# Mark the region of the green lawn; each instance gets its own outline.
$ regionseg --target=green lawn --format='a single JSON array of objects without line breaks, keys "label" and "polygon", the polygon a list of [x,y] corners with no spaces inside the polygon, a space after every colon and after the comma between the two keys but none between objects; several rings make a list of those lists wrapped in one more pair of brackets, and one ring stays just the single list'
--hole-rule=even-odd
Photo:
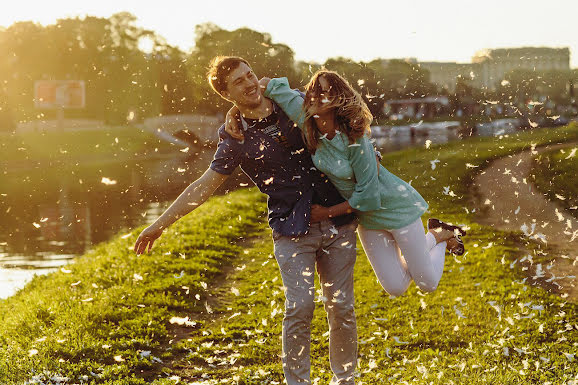
[{"label": "green lawn", "polygon": [[[280,336],[284,297],[265,216],[265,199],[253,188],[213,199],[169,229],[150,255],[137,257],[129,250],[140,228],[98,247],[62,271],[36,279],[14,297],[0,303],[0,384],[20,383],[37,375],[39,379],[57,375],[69,377],[71,383],[120,384],[173,384],[177,383],[278,384],[282,381]],[[505,233],[476,224],[470,186],[471,178],[493,159],[534,145],[578,139],[578,124],[568,128],[537,131],[518,135],[479,139],[386,154],[383,164],[418,189],[430,203],[431,215],[469,226],[465,257],[447,257],[445,273],[436,293],[423,294],[413,284],[405,295],[391,300],[380,288],[360,248],[355,273],[356,306],[359,332],[359,384],[398,383],[443,384],[568,384],[578,376],[576,361],[578,334],[576,305],[533,285],[516,259],[532,252],[533,244],[523,241],[520,234]],[[313,377],[316,384],[328,384],[330,377],[325,314],[319,301],[313,322],[312,345]],[[189,327],[170,324],[171,318],[188,316],[192,322]],[[219,271],[229,269],[226,279]]]},{"label": "green lawn", "polygon": [[541,154],[534,159],[533,167],[531,172],[537,187],[550,199],[558,202],[576,216],[577,215],[576,206],[578,206],[578,185],[577,181],[578,171],[578,154],[576,154],[578,146],[572,146],[561,150],[553,150]]},{"label": "green lawn", "polygon": [[410,125],[422,122],[433,123],[433,122],[456,121],[460,122],[466,126],[472,125],[476,123],[484,123],[502,119],[510,119],[515,117],[506,115],[492,116],[488,116],[479,114],[481,115],[471,115],[460,117],[454,115],[438,116],[427,119],[408,118],[397,120],[390,120],[385,118],[377,119],[375,125],[391,126]]}]

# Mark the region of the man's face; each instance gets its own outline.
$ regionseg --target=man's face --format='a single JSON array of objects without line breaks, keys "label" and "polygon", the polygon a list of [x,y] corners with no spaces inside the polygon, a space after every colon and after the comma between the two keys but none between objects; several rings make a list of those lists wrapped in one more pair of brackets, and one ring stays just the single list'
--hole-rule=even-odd
[{"label": "man's face", "polygon": [[240,63],[240,65],[229,74],[226,80],[227,90],[223,92],[223,96],[238,106],[252,108],[258,107],[262,101],[262,95],[257,76],[255,75],[250,67],[244,63]]}]

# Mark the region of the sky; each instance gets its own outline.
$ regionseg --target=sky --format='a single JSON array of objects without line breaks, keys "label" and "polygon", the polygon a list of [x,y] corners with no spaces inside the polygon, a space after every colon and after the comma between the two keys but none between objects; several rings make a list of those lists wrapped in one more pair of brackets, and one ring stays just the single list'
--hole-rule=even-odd
[{"label": "sky", "polygon": [[570,66],[578,69],[578,34],[573,26],[578,10],[578,0],[488,0],[482,1],[460,0],[361,0],[341,1],[293,0],[289,2],[280,2],[273,0],[200,0],[164,0],[158,3],[139,0],[101,0],[88,2],[77,0],[56,0],[46,1],[14,0],[0,12],[0,26],[6,27],[17,21],[34,21],[45,25],[55,23],[56,19],[88,15],[105,17],[125,10],[135,15],[139,26],[156,31],[170,43],[188,52],[194,45],[194,26],[208,21],[228,30],[246,27],[271,34],[273,42],[286,44],[294,50],[296,59],[321,63],[331,57],[343,56],[358,61],[369,61],[375,58],[416,58],[421,61],[444,61],[468,63],[476,51],[487,48],[502,48],[528,46],[570,47]]}]

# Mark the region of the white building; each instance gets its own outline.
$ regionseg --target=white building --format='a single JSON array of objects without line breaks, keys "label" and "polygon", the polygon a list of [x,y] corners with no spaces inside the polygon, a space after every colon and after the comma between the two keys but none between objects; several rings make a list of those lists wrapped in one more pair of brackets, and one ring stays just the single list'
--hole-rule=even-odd
[{"label": "white building", "polygon": [[473,80],[476,87],[494,90],[502,81],[507,73],[516,69],[523,69],[536,71],[557,70],[570,70],[570,52],[568,48],[528,47],[522,47],[520,48],[486,49],[478,52],[472,57],[472,62],[478,66],[475,70],[477,77]]}]

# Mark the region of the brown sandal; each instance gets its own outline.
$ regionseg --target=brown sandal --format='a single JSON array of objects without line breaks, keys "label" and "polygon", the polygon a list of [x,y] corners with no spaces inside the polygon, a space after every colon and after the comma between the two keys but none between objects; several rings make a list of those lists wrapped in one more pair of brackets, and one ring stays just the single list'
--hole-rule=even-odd
[{"label": "brown sandal", "polygon": [[465,247],[460,235],[455,235],[455,236],[448,240],[447,243],[447,250],[451,253],[455,255],[460,256],[464,254],[465,252]]},{"label": "brown sandal", "polygon": [[434,218],[429,218],[428,221],[428,229],[436,231],[435,230],[440,228],[444,230],[448,230],[453,232],[455,235],[464,236],[466,235],[466,231],[461,228],[461,227],[449,224],[438,219]]}]

